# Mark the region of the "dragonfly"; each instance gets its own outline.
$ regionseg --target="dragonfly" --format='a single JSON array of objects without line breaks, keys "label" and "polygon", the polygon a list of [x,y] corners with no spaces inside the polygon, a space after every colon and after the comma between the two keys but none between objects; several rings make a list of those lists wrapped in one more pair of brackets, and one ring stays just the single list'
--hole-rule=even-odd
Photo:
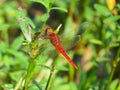
[{"label": "dragonfly", "polygon": [[59,53],[63,55],[63,56],[75,69],[79,69],[78,68],[77,66],[67,54],[64,50],[60,41],[60,40],[59,36],[55,33],[54,33],[52,28],[46,28],[46,32],[49,39],[52,44]]}]

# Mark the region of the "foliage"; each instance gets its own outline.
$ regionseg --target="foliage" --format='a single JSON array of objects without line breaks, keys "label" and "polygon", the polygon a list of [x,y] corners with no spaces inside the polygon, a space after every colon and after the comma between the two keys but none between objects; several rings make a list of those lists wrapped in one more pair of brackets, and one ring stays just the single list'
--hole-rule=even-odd
[{"label": "foliage", "polygon": [[[108,2],[110,0],[100,0],[96,1],[88,0],[81,1],[83,0],[1,0],[0,3],[0,90],[41,90],[45,89],[46,90],[79,90],[119,90],[120,88],[119,78],[120,54],[120,27],[119,23],[120,17],[119,13],[120,11],[120,6],[119,1],[111,0],[112,3]],[[56,33],[60,35],[61,42],[68,55],[72,58],[79,68],[80,69],[76,70],[66,61],[60,55],[54,48],[50,42],[47,38],[45,31],[46,27],[51,27]]]}]

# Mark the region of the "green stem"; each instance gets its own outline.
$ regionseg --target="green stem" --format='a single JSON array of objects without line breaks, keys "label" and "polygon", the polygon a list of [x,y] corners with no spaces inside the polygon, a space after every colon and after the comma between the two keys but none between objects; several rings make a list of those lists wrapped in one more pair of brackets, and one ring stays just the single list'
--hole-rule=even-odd
[{"label": "green stem", "polygon": [[54,69],[54,65],[53,65],[51,70],[50,73],[48,80],[46,85],[45,90],[47,90],[52,76]]},{"label": "green stem", "polygon": [[109,90],[109,87],[112,80],[113,74],[114,76],[115,68],[117,67],[113,67],[112,72],[111,70],[110,76],[108,80],[108,82],[105,90]]},{"label": "green stem", "polygon": [[69,8],[70,12],[69,10],[69,16],[72,17],[73,16],[73,12],[75,7],[75,1],[77,0],[71,0],[70,9]]},{"label": "green stem", "polygon": [[69,63],[70,68],[69,75],[70,81],[74,81],[74,77],[75,71],[74,73],[74,69]]},{"label": "green stem", "polygon": [[4,32],[3,33],[6,45],[9,46],[9,39],[8,34],[8,30],[4,30]]},{"label": "green stem", "polygon": [[[44,35],[45,31],[45,29],[44,29],[46,24],[47,20],[49,17],[46,19],[46,21],[44,21],[40,29],[41,31],[42,29],[41,34],[41,36]],[[49,12],[48,10],[47,15],[49,15],[50,10]]]},{"label": "green stem", "polygon": [[[55,0],[54,0],[49,4],[49,8],[48,6],[46,14],[49,15],[50,12],[53,4],[54,4]],[[45,25],[49,17],[48,17],[44,23],[43,21],[42,27],[39,29],[44,30]],[[44,32],[43,31],[43,33],[44,33]]]},{"label": "green stem", "polygon": [[26,90],[28,86],[28,85],[30,82],[33,75],[34,67],[35,69],[36,64],[35,60],[31,60],[28,67],[27,74],[25,79],[24,90]]},{"label": "green stem", "polygon": [[106,86],[106,89],[104,90],[109,90],[110,84],[112,80],[114,73],[119,61],[120,49],[120,44],[119,47],[116,58],[113,63],[113,67],[111,71],[110,76],[108,80],[108,82]]}]

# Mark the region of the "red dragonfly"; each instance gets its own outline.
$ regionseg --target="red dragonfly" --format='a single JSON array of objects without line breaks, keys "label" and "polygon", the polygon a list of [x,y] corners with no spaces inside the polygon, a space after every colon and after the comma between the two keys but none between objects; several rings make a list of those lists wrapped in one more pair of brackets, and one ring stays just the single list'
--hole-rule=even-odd
[{"label": "red dragonfly", "polygon": [[63,55],[66,59],[67,61],[68,59],[68,61],[75,69],[79,69],[78,68],[72,60],[66,53],[63,49],[61,44],[59,36],[55,33],[53,32],[52,28],[47,28],[46,31],[47,34],[49,39],[50,39],[50,41],[54,47],[55,47],[57,51]]}]

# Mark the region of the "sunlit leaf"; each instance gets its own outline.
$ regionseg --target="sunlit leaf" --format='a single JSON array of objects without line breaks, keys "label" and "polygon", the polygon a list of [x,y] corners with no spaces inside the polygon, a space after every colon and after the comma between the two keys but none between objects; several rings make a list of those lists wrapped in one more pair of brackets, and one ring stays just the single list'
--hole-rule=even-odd
[{"label": "sunlit leaf", "polygon": [[111,48],[116,47],[120,46],[119,45],[119,43],[114,43],[110,45]]},{"label": "sunlit leaf", "polygon": [[99,11],[99,14],[106,16],[110,15],[111,13],[107,7],[104,6],[106,5],[95,4],[94,6],[97,11],[98,13]]},{"label": "sunlit leaf", "polygon": [[35,25],[30,18],[26,17],[25,18],[26,23],[28,23],[30,25],[32,29],[35,29]]},{"label": "sunlit leaf", "polygon": [[5,84],[0,86],[2,87],[2,88],[10,90],[13,90],[13,84]]},{"label": "sunlit leaf", "polygon": [[64,46],[70,45],[72,43],[73,44],[72,40],[74,39],[76,33],[74,29],[74,27],[72,27],[73,23],[73,22],[72,18],[68,17],[66,21],[65,30],[64,28],[63,37],[64,37],[63,42],[64,42]]},{"label": "sunlit leaf", "polygon": [[111,16],[109,17],[105,19],[104,18],[104,23],[112,23],[120,19],[120,16]]},{"label": "sunlit leaf", "polygon": [[39,83],[34,80],[32,81],[34,85],[36,85],[37,88],[39,88],[39,90],[42,90],[42,88],[39,84]]},{"label": "sunlit leaf", "polygon": [[17,20],[17,21],[22,31],[22,32],[24,35],[26,39],[27,40],[31,42],[32,40],[32,35],[31,37],[32,33],[32,29],[36,28],[35,27],[35,26],[31,19],[26,16],[25,10],[22,10],[22,8],[18,8],[17,17],[16,16]]},{"label": "sunlit leaf", "polygon": [[54,3],[56,1],[54,0],[50,0],[50,3]]},{"label": "sunlit leaf", "polygon": [[70,86],[71,90],[78,90],[76,84],[72,82],[70,82]]},{"label": "sunlit leaf", "polygon": [[6,51],[7,45],[4,43],[0,43],[0,52],[5,53]]},{"label": "sunlit leaf", "polygon": [[9,74],[12,80],[13,79],[14,81],[18,81],[24,73],[24,71],[16,71],[14,72],[10,72]]},{"label": "sunlit leaf", "polygon": [[34,2],[40,3],[44,6],[45,6],[46,9],[50,8],[49,7],[49,0],[30,0]]},{"label": "sunlit leaf", "polygon": [[45,22],[49,17],[49,15],[47,14],[43,14],[40,18],[39,20],[42,22]]},{"label": "sunlit leaf", "polygon": [[120,9],[120,4],[117,4],[116,7]]},{"label": "sunlit leaf", "polygon": [[0,25],[0,31],[3,30],[5,30],[9,28],[11,26],[8,24],[4,24]]},{"label": "sunlit leaf", "polygon": [[13,49],[18,50],[22,44],[23,39],[24,38],[20,36],[16,38],[13,42],[10,47]]},{"label": "sunlit leaf", "polygon": [[67,9],[60,7],[52,7],[51,10],[58,10],[62,11],[67,12]]},{"label": "sunlit leaf", "polygon": [[57,70],[64,71],[68,71],[68,68],[67,68],[63,66],[55,66],[56,71]]},{"label": "sunlit leaf", "polygon": [[117,78],[116,80],[112,81],[111,85],[110,86],[110,90],[116,90],[116,86],[118,85],[119,81]]},{"label": "sunlit leaf", "polygon": [[92,21],[93,17],[94,13],[92,9],[88,7],[86,7],[85,10],[85,18],[90,21],[91,19]]},{"label": "sunlit leaf", "polygon": [[9,56],[5,55],[3,58],[5,66],[9,69],[11,64],[11,62],[9,58],[11,58]]},{"label": "sunlit leaf", "polygon": [[99,62],[104,62],[110,60],[108,58],[104,57],[98,57],[97,60]]},{"label": "sunlit leaf", "polygon": [[103,45],[103,42],[97,39],[90,39],[90,43],[92,43],[98,45]]}]

